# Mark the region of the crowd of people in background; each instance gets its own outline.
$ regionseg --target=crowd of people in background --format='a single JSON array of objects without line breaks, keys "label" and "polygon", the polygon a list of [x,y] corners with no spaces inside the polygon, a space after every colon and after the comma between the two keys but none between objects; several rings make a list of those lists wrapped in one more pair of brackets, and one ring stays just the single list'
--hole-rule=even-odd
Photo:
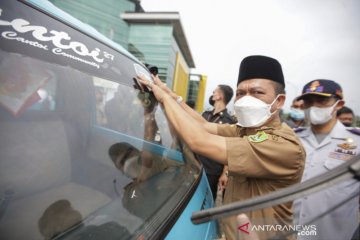
[{"label": "crowd of people in background", "polygon": [[[308,127],[309,125],[305,117],[303,100],[298,100],[294,98],[290,107],[289,111],[281,111],[280,113],[282,121],[286,123],[290,127],[295,129],[297,128]],[[352,109],[344,105],[342,108],[336,111],[336,116],[339,121],[346,127],[352,127],[359,128],[360,126],[358,122],[357,123],[359,117],[354,113]],[[191,107],[195,110],[195,102],[191,100],[185,102]],[[204,112],[213,110],[213,106],[211,103],[212,94],[209,99],[209,103],[210,107]],[[235,117],[234,112],[228,109],[228,113],[233,117]]]}]

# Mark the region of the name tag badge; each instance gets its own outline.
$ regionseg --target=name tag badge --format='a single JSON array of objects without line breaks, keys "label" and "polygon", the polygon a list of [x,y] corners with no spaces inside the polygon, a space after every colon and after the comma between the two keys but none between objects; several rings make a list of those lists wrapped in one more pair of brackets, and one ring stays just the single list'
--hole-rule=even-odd
[{"label": "name tag badge", "polygon": [[330,152],[329,157],[335,159],[345,161],[347,161],[353,158],[354,156],[355,155],[346,154],[338,152]]}]

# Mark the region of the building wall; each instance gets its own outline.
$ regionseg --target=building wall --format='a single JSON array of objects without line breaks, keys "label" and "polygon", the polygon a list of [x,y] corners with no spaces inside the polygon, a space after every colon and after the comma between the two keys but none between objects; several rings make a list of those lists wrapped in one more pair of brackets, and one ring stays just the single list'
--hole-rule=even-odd
[{"label": "building wall", "polygon": [[195,109],[199,112],[203,112],[204,110],[204,104],[205,92],[206,86],[207,76],[203,75],[192,75],[192,76],[189,81],[188,86],[188,91],[187,100],[191,100],[195,102]]},{"label": "building wall", "polygon": [[200,80],[198,92],[197,100],[196,104],[198,113],[199,112],[203,112],[204,110],[205,93],[206,89],[207,77],[206,75],[202,75]]},{"label": "building wall", "polygon": [[[171,25],[162,25],[140,24],[130,24],[129,39],[129,51],[133,54],[140,60],[145,63],[148,63],[152,65],[156,65],[159,69],[159,76],[162,80],[168,84],[170,84],[172,80],[172,75],[169,75],[168,69],[171,64],[175,61],[175,56],[172,60],[171,53],[172,36],[173,28]],[[136,49],[136,52],[132,47],[133,45]]]},{"label": "building wall", "polygon": [[187,65],[184,59],[180,53],[179,51],[176,55],[176,61],[174,75],[173,79],[174,79],[173,83],[172,90],[176,92],[177,95],[182,96],[184,100],[187,100],[188,88],[189,74],[189,70]]},{"label": "building wall", "polygon": [[187,101],[190,100],[195,102],[195,109],[197,109],[197,103],[198,93],[199,85],[200,81],[190,79],[188,83],[188,88]]},{"label": "building wall", "polygon": [[[175,70],[177,61],[177,54],[179,53],[181,54],[180,50],[173,36],[172,35],[171,42],[171,43],[169,51],[169,59],[167,72],[171,79],[172,80],[168,81],[169,85],[167,85],[171,88],[175,87],[174,86],[174,83],[176,80]],[[182,58],[182,55],[181,56]]]},{"label": "building wall", "polygon": [[54,5],[78,19],[94,27],[98,31],[107,37],[120,44],[126,49],[128,45],[128,33],[129,31],[128,24],[120,18],[120,13],[127,11],[135,11],[135,4],[127,0],[101,0],[103,1],[95,0],[50,0]]}]

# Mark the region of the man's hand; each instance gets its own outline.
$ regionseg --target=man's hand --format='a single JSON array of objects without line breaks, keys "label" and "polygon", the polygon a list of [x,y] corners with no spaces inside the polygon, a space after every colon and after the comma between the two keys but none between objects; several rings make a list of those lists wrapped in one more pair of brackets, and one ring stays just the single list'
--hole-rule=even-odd
[{"label": "man's hand", "polygon": [[222,190],[226,188],[228,180],[228,177],[225,173],[224,171],[219,178],[218,184],[220,189]]},{"label": "man's hand", "polygon": [[162,82],[158,76],[159,75],[154,76],[153,74],[152,76],[155,84],[160,87],[163,91],[172,96],[174,94],[170,88],[168,88],[166,84]]},{"label": "man's hand", "polygon": [[[167,94],[163,89],[156,84],[157,81],[159,85],[160,84],[157,80],[155,83],[155,79],[158,77],[153,78],[154,82],[151,81],[146,79],[144,76],[137,76],[136,78],[141,84],[142,85],[149,88],[151,90],[158,101],[158,102],[163,103],[164,98]],[[161,84],[163,84],[160,80]]]}]

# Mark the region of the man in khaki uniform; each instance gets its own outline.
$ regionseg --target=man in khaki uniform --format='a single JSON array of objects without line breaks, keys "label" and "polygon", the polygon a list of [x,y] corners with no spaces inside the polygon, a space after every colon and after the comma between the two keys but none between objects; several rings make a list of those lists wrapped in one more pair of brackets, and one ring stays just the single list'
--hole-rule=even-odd
[{"label": "man in khaki uniform", "polygon": [[[169,90],[158,78],[154,77],[154,83],[140,76],[136,77],[140,82],[151,89],[157,99],[163,106],[168,118],[175,130],[194,152],[208,157],[228,166],[229,175],[230,177],[225,195],[225,203],[239,201],[263,195],[294,184],[300,182],[304,166],[305,152],[295,133],[285,124],[280,123],[279,111],[285,102],[285,83],[280,63],[275,59],[264,56],[248,56],[241,62],[234,108],[238,122],[236,125],[222,125],[207,122],[198,114],[183,103],[181,98]],[[246,213],[253,225],[288,225],[292,224],[292,203],[286,203],[266,209]],[[224,218],[226,239],[235,239],[241,233],[235,217]],[[261,231],[257,233],[261,240],[280,232],[272,231]]]},{"label": "man in khaki uniform", "polygon": [[[292,130],[286,125],[277,120],[260,129],[242,128],[234,125],[230,126],[218,126],[218,134],[227,137],[226,142],[227,146],[229,174],[229,179],[227,189],[225,192],[224,204],[230,203],[260,196],[300,182],[304,164],[304,159],[305,155],[298,138],[294,134]],[[252,225],[288,225],[292,223],[292,203],[288,203],[265,209],[247,213]],[[235,216],[223,220],[227,239],[236,239],[236,235],[238,231]],[[281,232],[256,232],[260,239],[264,239],[280,233]]]}]

